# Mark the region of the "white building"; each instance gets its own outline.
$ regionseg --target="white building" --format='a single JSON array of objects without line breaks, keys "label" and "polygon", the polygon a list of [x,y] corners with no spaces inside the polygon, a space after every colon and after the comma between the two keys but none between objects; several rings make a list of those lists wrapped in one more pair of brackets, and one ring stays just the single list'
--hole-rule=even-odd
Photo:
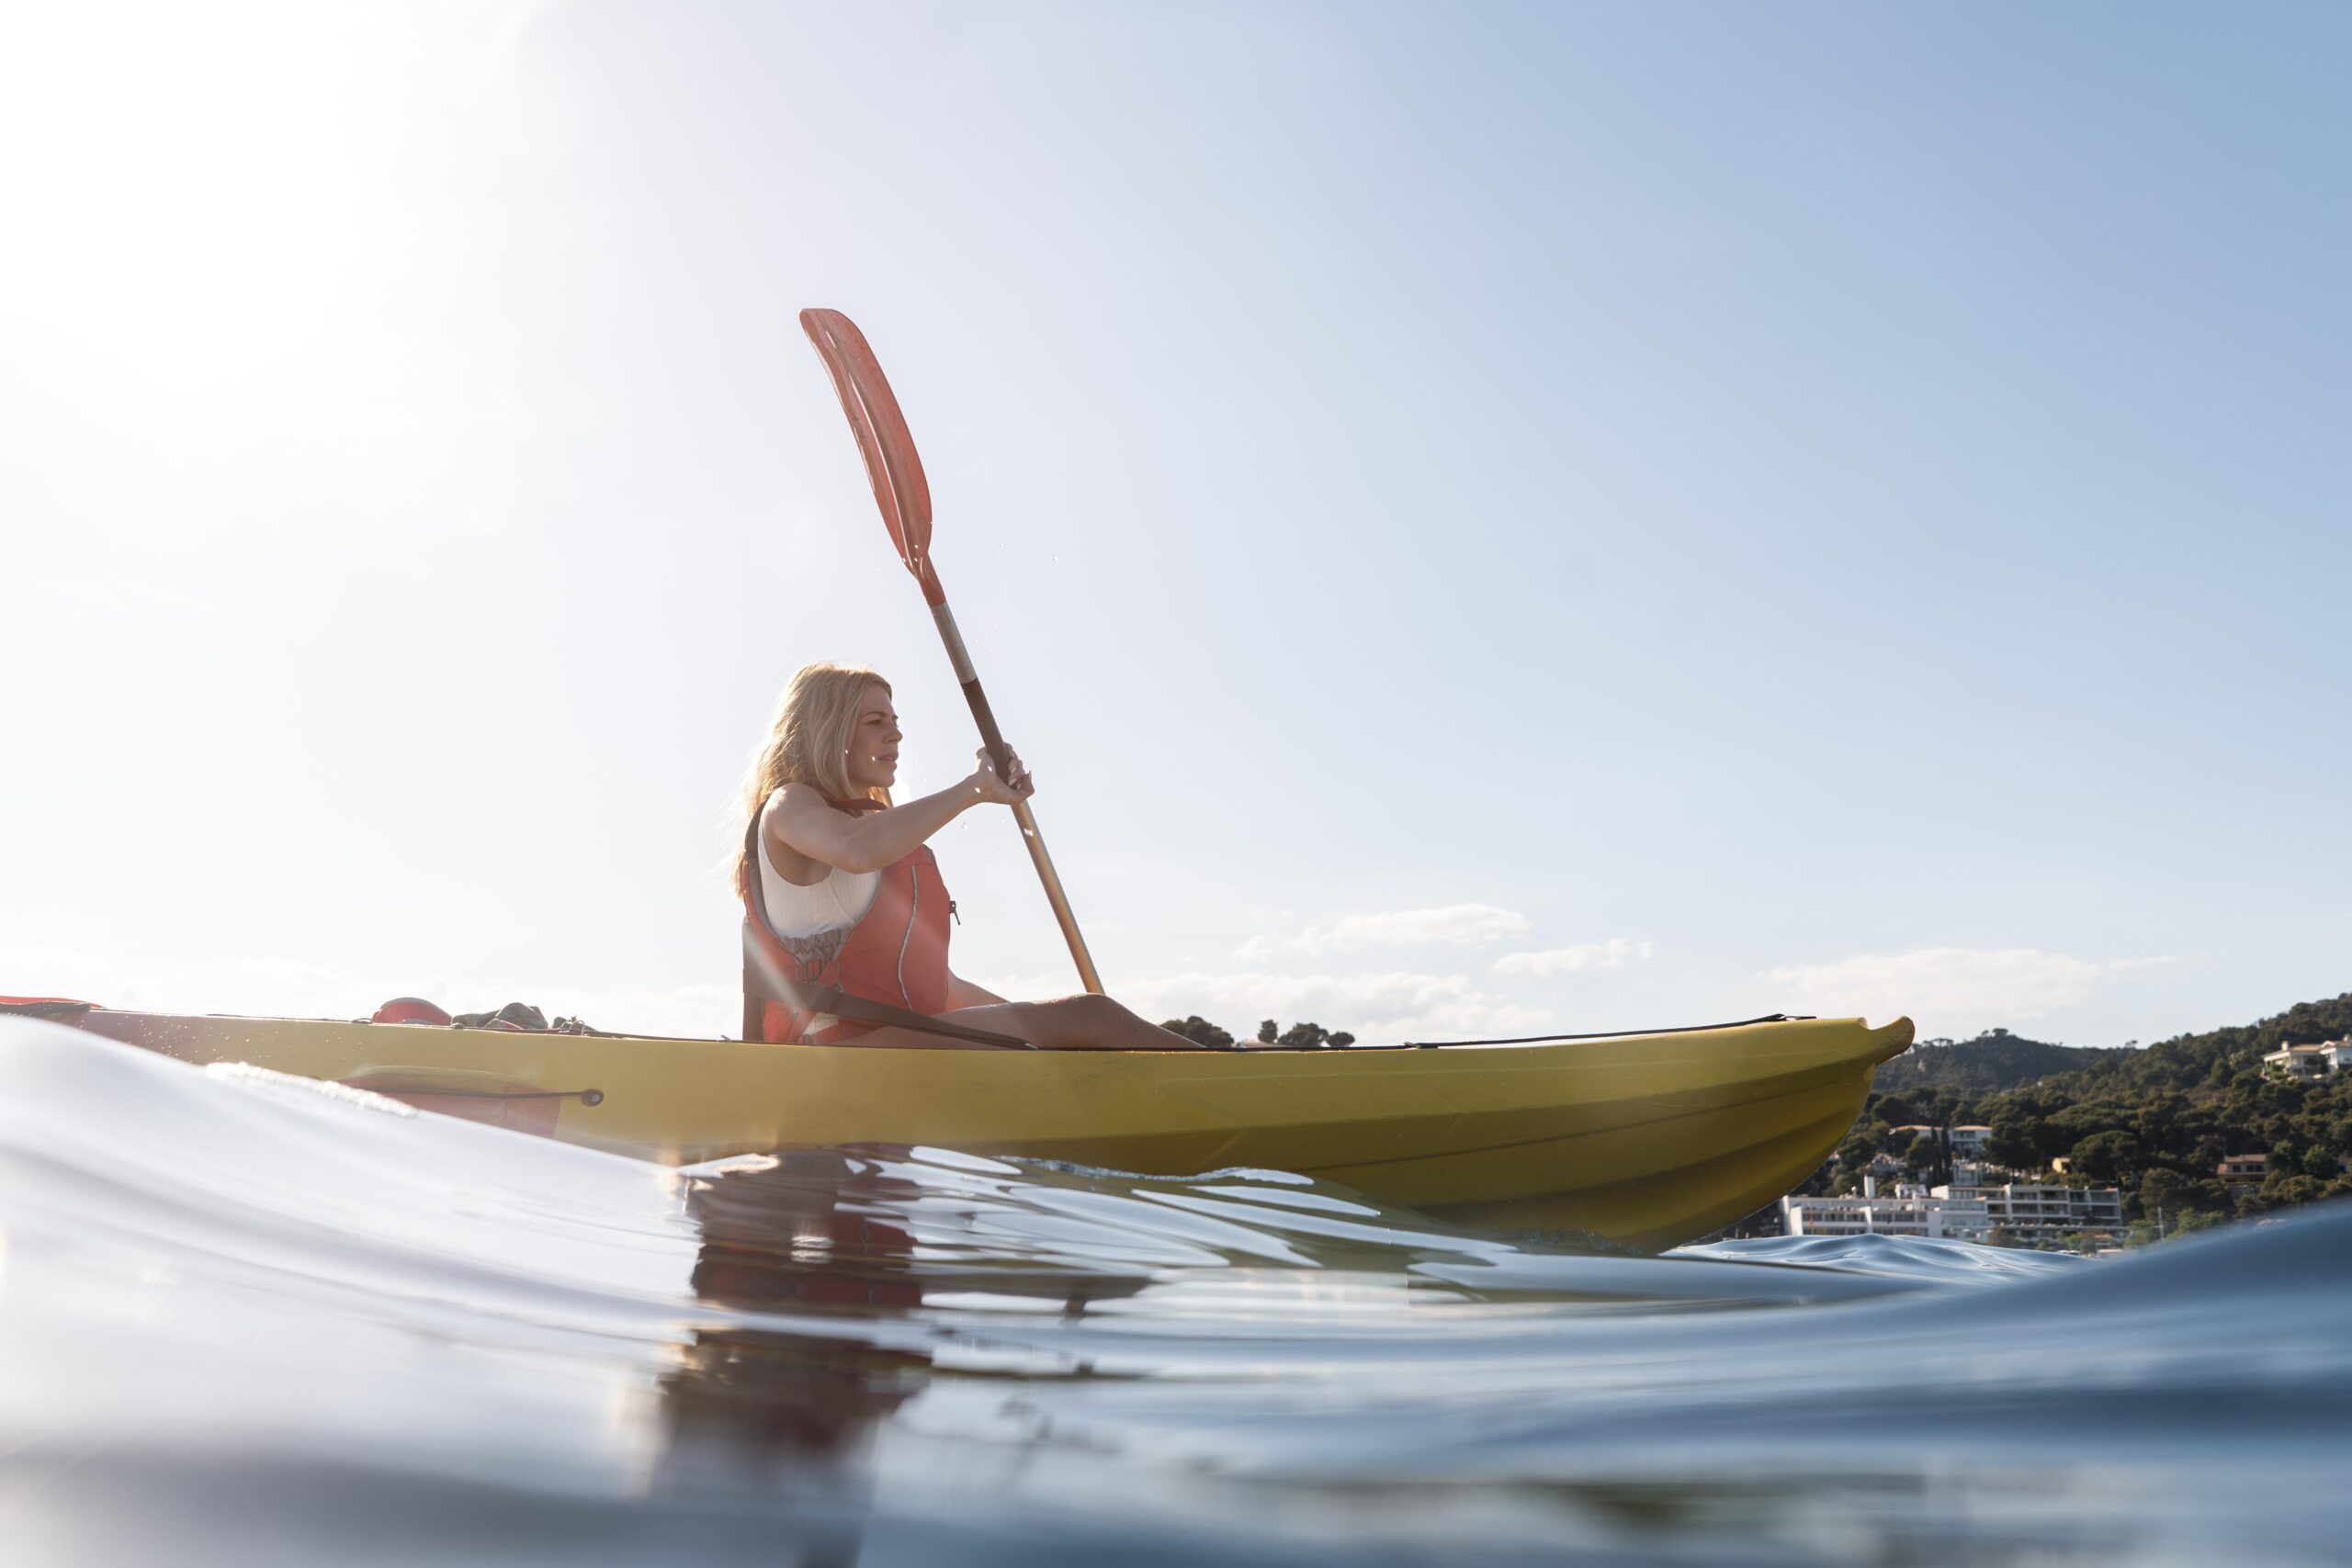
[{"label": "white building", "polygon": [[2068,1233],[2100,1232],[2120,1235],[2125,1230],[2120,1190],[2112,1188],[2083,1189],[2060,1186],[2010,1184],[1999,1186],[1939,1186],[1933,1190],[1935,1197],[1983,1203],[1990,1224],[2025,1241],[2052,1241]]},{"label": "white building", "polygon": [[1895,1197],[1871,1195],[1853,1197],[1785,1196],[1779,1201],[1784,1234],[1790,1235],[1888,1235],[1984,1241],[1992,1229],[1986,1204],[1978,1200],[1954,1199],[1908,1184],[1899,1187]]},{"label": "white building", "polygon": [[2264,1055],[2260,1059],[2265,1066],[2297,1079],[2313,1081],[2324,1079],[2352,1062],[2352,1035],[2338,1040],[2312,1044],[2292,1045]]}]

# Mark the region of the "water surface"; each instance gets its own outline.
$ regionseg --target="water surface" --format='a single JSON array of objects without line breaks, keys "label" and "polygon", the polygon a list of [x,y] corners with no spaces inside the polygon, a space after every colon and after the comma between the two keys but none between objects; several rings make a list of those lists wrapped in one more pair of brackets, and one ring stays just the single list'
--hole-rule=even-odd
[{"label": "water surface", "polygon": [[2340,1563],[2352,1531],[2352,1212],[2324,1211],[2099,1262],[1886,1236],[1728,1243],[1642,1258],[1471,1233],[1278,1170],[1160,1179],[895,1146],[803,1151],[673,1172],[243,1067],[194,1068],[41,1022],[0,1019],[0,1555],[24,1562],[934,1563]]}]

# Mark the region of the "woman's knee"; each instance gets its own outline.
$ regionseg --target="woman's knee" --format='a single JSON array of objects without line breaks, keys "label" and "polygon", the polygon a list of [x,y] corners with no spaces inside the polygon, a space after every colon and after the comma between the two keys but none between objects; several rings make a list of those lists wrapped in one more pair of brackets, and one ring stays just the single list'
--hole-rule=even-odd
[{"label": "woman's knee", "polygon": [[1098,994],[1083,993],[1062,998],[1046,1004],[1057,1020],[1080,1027],[1099,1027],[1119,1023],[1132,1017],[1128,1010],[1109,997]]},{"label": "woman's knee", "polygon": [[1037,1010],[1040,1020],[1059,1034],[1071,1039],[1089,1039],[1134,1028],[1135,1015],[1109,997],[1096,994],[1081,994],[1030,1005]]}]

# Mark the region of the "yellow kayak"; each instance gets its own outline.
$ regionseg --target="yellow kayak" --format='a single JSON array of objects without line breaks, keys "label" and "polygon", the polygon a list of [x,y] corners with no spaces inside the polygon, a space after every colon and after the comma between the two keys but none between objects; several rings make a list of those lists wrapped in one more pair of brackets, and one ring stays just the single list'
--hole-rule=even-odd
[{"label": "yellow kayak", "polygon": [[1588,1231],[1634,1247],[1665,1247],[1708,1233],[1782,1194],[1818,1166],[1858,1115],[1874,1067],[1910,1044],[1907,1018],[1873,1029],[1860,1020],[1787,1020],[1534,1043],[1187,1053],[958,1050],[787,1045],[323,1021],[184,1016],[93,1010],[72,1021],[86,1031],[195,1063],[237,1062],[379,1091],[421,1106],[673,1165],[797,1146],[881,1142],[1046,1157],[1136,1173],[1183,1175],[1232,1167],[1272,1168],[1343,1183],[1376,1199],[1485,1228]]}]

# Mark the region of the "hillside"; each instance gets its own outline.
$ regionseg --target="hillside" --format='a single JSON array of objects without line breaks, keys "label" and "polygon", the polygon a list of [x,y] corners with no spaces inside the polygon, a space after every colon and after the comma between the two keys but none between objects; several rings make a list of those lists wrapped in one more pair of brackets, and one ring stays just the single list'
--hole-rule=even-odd
[{"label": "hillside", "polygon": [[1931,1087],[1960,1094],[1976,1095],[2021,1087],[2054,1075],[2087,1068],[2108,1057],[2132,1053],[2130,1047],[2075,1047],[2033,1040],[1997,1028],[1969,1041],[1928,1040],[1876,1069],[1872,1088],[1880,1093],[1893,1093]]},{"label": "hillside", "polygon": [[[2165,1215],[2175,1229],[2352,1192],[2352,1070],[2315,1082],[2290,1081],[2263,1067],[2260,1055],[2287,1044],[2315,1043],[2352,1035],[2352,992],[2330,999],[2302,1003],[2256,1023],[2183,1035],[2141,1049],[2075,1049],[1998,1033],[1966,1042],[1933,1043],[1883,1067],[1854,1131],[1804,1190],[1849,1190],[1875,1156],[1887,1155],[1925,1175],[1937,1159],[1930,1140],[1895,1129],[1917,1124],[1988,1124],[1990,1160],[2027,1179],[2051,1179],[2052,1160],[2065,1157],[2068,1182],[2120,1186],[2129,1217]],[[2258,1154],[2268,1158],[2260,1186],[2218,1180],[2216,1166],[2224,1157]]]}]

